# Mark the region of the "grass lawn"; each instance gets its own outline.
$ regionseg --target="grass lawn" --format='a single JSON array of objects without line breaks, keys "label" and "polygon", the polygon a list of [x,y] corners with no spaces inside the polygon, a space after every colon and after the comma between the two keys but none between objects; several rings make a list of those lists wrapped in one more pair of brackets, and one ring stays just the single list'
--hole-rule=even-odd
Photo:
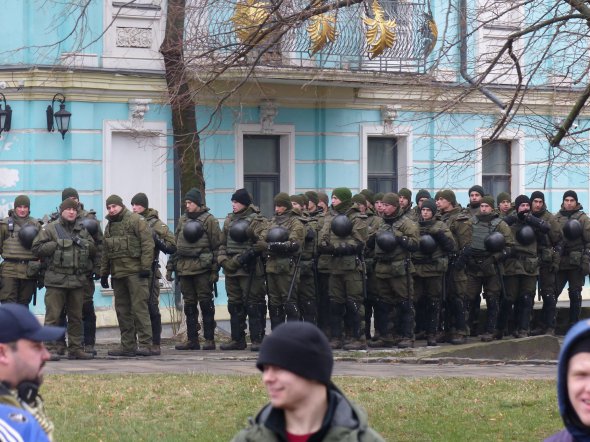
[{"label": "grass lawn", "polygon": [[[56,441],[228,441],[267,400],[259,376],[169,375],[139,375],[90,375],[47,375],[42,391],[50,414],[57,428]],[[561,428],[562,424],[557,411],[555,382],[534,380],[467,379],[453,378],[390,379],[335,377],[334,382],[351,398],[368,410],[370,424],[389,441],[539,441]]]}]

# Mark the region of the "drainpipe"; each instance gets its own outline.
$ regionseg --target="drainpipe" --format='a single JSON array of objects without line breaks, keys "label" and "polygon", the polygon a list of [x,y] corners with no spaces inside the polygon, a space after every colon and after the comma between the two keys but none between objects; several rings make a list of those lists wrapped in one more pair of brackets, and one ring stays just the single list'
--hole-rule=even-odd
[{"label": "drainpipe", "polygon": [[500,108],[505,110],[506,105],[489,90],[485,87],[480,85],[476,85],[476,81],[468,74],[467,69],[467,9],[466,0],[459,0],[459,14],[460,36],[460,72],[462,77]]}]

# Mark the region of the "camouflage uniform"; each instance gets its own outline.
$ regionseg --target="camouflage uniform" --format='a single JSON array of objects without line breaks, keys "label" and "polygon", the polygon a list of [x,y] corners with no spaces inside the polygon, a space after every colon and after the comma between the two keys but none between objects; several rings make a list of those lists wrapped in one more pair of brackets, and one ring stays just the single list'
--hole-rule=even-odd
[{"label": "camouflage uniform", "polygon": [[317,234],[318,222],[316,218],[308,216],[299,216],[304,226],[305,233],[303,249],[301,256],[300,265],[299,280],[297,286],[297,294],[298,304],[302,320],[317,325],[318,307],[316,286],[317,282],[316,255]]}]

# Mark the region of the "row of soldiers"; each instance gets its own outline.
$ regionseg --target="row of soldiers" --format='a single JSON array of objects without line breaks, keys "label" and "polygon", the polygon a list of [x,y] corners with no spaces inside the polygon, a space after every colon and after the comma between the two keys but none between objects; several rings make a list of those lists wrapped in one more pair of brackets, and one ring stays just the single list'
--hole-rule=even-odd
[{"label": "row of soldiers", "polygon": [[426,189],[416,193],[416,208],[412,208],[410,190],[402,189],[397,193],[375,194],[366,189],[354,196],[348,188],[334,188],[329,205],[328,195],[312,191],[297,195],[279,194],[274,197],[275,214],[270,220],[263,217],[246,189],[237,189],[231,198],[232,209],[222,227],[204,204],[200,191],[191,188],[184,197],[185,212],[172,234],[142,192],[133,197],[130,212],[116,194],[106,200],[107,224],[103,233],[94,213],[85,211],[74,188],[65,189],[56,219],[42,227],[30,215],[30,200],[25,196],[16,197],[13,209],[0,225],[0,253],[3,257],[0,302],[16,302],[29,305],[38,285],[46,285],[46,324],[59,324],[68,315],[68,357],[84,360],[94,354],[96,320],[93,302],[94,282],[99,280],[103,288],[113,288],[122,346],[109,352],[116,356],[160,354],[161,319],[159,308],[159,252],[170,254],[165,279],[177,279],[182,292],[187,326],[187,341],[175,347],[179,350],[200,350],[198,317],[202,316],[205,351],[215,349],[215,311],[213,295],[220,269],[224,271],[232,340],[220,347],[224,350],[246,349],[246,327],[254,351],[264,338],[267,312],[273,329],[286,320],[302,320],[318,324],[330,338],[333,348],[362,349],[368,347],[413,347],[416,332],[425,333],[429,346],[445,340],[457,345],[464,342],[470,333],[476,333],[482,292],[487,305],[487,316],[481,339],[487,341],[503,337],[511,323],[516,337],[528,336],[537,282],[543,302],[543,319],[535,333],[554,333],[556,296],[569,284],[571,324],[579,318],[582,288],[590,259],[590,226],[573,190],[565,192],[561,209],[555,216],[547,211],[542,191],[516,197],[513,205],[508,194],[498,194],[497,202],[476,185],[469,190],[470,203],[462,209],[452,190],[437,191],[434,200]]}]

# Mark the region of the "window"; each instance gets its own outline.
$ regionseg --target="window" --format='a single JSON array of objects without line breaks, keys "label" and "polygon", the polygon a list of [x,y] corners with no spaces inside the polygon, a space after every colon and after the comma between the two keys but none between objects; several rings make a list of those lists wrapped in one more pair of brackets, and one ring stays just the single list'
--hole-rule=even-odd
[{"label": "window", "polygon": [[493,141],[483,140],[482,151],[482,185],[486,193],[492,195],[497,195],[502,192],[511,192],[511,141],[501,140]]},{"label": "window", "polygon": [[397,166],[397,138],[373,137],[369,137],[368,142],[367,181],[368,187],[377,193],[380,192],[386,193],[395,191],[398,185]]},{"label": "window", "polygon": [[280,136],[250,135],[244,135],[243,141],[244,183],[244,187],[252,194],[255,205],[259,206],[263,215],[271,217],[274,213],[274,197],[280,190]]}]

